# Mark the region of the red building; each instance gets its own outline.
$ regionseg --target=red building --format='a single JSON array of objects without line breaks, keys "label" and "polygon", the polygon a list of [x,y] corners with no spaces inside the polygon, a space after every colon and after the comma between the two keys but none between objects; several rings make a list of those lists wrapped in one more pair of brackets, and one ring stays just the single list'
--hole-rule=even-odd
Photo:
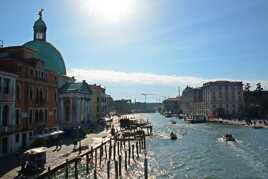
[{"label": "red building", "polygon": [[27,147],[31,144],[34,138],[35,134],[41,133],[43,131],[57,126],[57,73],[44,69],[44,63],[39,59],[35,58],[35,52],[29,48],[22,46],[17,46],[15,47],[0,48],[0,71],[8,72],[17,76],[15,91],[15,109],[14,113],[15,123],[15,127],[13,133],[15,135],[14,150]]}]

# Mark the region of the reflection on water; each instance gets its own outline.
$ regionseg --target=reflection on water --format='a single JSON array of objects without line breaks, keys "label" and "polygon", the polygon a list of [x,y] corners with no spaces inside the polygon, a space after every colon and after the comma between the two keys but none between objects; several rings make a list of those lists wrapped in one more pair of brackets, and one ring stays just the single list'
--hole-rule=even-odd
[{"label": "reflection on water", "polygon": [[[152,122],[154,135],[150,138],[147,143],[149,151],[149,167],[152,178],[191,178],[220,179],[232,178],[251,179],[268,179],[268,155],[267,151],[268,145],[268,129],[256,130],[248,128],[215,124],[185,124],[182,120],[174,118],[167,119],[157,114],[143,114]],[[237,138],[237,142],[222,142],[220,137],[227,133],[231,133]],[[170,140],[170,134],[171,130],[177,134],[178,140]],[[172,124],[170,120],[175,120],[177,124]]]}]

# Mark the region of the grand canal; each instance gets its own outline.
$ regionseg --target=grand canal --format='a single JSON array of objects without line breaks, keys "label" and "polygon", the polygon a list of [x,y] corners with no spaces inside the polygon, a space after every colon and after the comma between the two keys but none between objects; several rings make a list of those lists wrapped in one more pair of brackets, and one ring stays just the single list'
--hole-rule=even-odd
[{"label": "grand canal", "polygon": [[[158,114],[143,114],[153,125],[154,135],[147,141],[148,149],[150,175],[154,178],[175,178],[182,179],[186,178],[195,179],[268,179],[268,129],[254,129],[242,127],[217,124],[187,124],[183,121],[177,118],[166,118]],[[218,139],[226,133],[231,133],[238,139],[238,143],[228,143],[222,142]],[[177,132],[178,140],[172,141],[168,138],[171,131]],[[177,124],[171,124],[170,120],[176,120]]]}]

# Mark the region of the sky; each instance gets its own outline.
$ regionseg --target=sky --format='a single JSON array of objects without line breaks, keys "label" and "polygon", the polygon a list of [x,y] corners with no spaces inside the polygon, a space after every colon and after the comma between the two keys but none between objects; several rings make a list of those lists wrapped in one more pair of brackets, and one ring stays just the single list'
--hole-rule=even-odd
[{"label": "sky", "polygon": [[9,0],[0,2],[0,40],[4,40],[4,46],[20,45],[33,39],[32,25],[37,18],[38,9],[44,8],[43,18],[47,25],[47,40],[60,50],[64,58],[68,75],[75,76],[78,81],[85,79],[90,83],[102,84],[115,99],[126,98],[143,102],[144,98],[140,93],[149,93],[153,95],[147,97],[148,101],[160,101],[167,97],[176,96],[187,84],[194,87],[201,86],[205,81],[218,80],[241,80],[245,82],[251,82],[254,88],[257,82],[261,82],[266,89],[268,88],[268,59],[268,35],[268,0],[262,0],[167,0],[38,0],[29,0],[25,1]]}]

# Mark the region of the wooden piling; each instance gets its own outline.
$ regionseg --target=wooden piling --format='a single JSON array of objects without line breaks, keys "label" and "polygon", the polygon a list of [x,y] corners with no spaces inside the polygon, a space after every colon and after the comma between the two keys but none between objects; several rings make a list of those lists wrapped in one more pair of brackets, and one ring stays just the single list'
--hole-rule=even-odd
[{"label": "wooden piling", "polygon": [[105,154],[105,162],[107,159],[107,151],[106,142],[104,146]]},{"label": "wooden piling", "polygon": [[96,148],[95,151],[95,164],[94,162],[95,166],[95,170],[97,167],[97,155],[98,153]]},{"label": "wooden piling", "polygon": [[145,155],[144,166],[144,175],[145,179],[148,179],[148,163],[147,158]]},{"label": "wooden piling", "polygon": [[51,170],[49,165],[48,170],[48,177],[46,178],[51,179],[52,178],[51,174]]},{"label": "wooden piling", "polygon": [[131,146],[128,146],[128,151],[129,149],[128,154],[128,165],[130,165],[131,151]]},{"label": "wooden piling", "polygon": [[138,159],[139,157],[139,151],[138,146],[138,142],[136,142],[136,153]]},{"label": "wooden piling", "polygon": [[94,172],[94,179],[97,179],[97,169],[95,167]]},{"label": "wooden piling", "polygon": [[113,157],[115,161],[116,159],[116,141],[114,141],[113,150]]},{"label": "wooden piling", "polygon": [[115,179],[118,179],[118,161],[116,160],[114,161],[115,165]]},{"label": "wooden piling", "polygon": [[132,147],[132,158],[134,162],[134,147],[135,147],[133,143],[131,147]]},{"label": "wooden piling", "polygon": [[65,172],[65,179],[68,179],[69,174],[68,171],[68,159],[66,159]]},{"label": "wooden piling", "polygon": [[110,179],[110,160],[108,160],[107,165],[107,179]]},{"label": "wooden piling", "polygon": [[125,170],[127,173],[127,150],[125,150]]},{"label": "wooden piling", "polygon": [[77,166],[78,162],[79,161],[75,160],[75,179],[78,179],[78,167]]},{"label": "wooden piling", "polygon": [[89,171],[89,154],[87,154],[86,157],[86,172],[88,175]]},{"label": "wooden piling", "polygon": [[122,174],[121,169],[121,164],[122,158],[120,154],[119,157],[119,168],[118,166],[119,170],[119,175],[121,178]]}]

